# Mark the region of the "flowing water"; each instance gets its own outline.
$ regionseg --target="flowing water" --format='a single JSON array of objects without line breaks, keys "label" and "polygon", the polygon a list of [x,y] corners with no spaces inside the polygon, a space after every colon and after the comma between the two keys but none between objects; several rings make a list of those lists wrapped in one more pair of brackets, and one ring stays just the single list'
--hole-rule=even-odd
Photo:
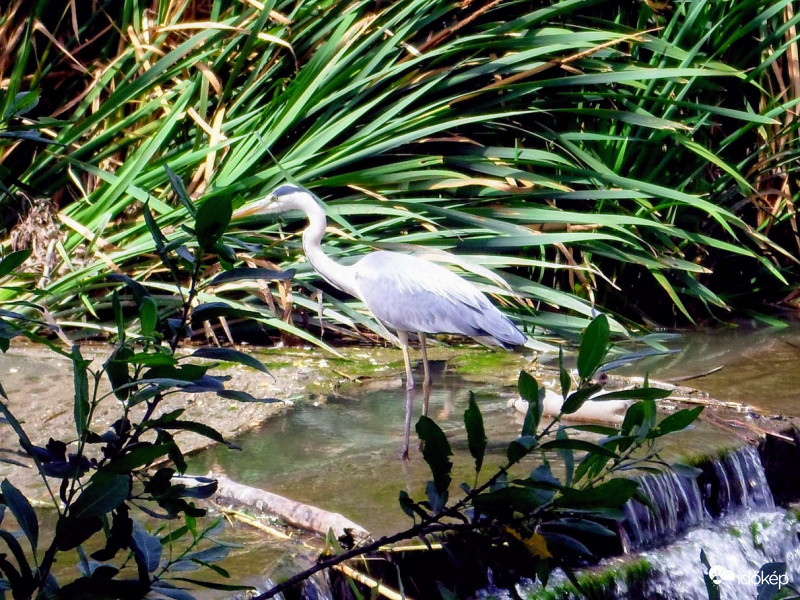
[{"label": "flowing water", "polygon": [[[339,394],[302,400],[291,410],[235,440],[244,450],[236,453],[217,446],[190,458],[190,471],[201,475],[212,470],[245,484],[262,488],[345,515],[378,535],[409,526],[409,521],[397,504],[398,493],[405,489],[413,498],[423,498],[425,483],[430,475],[415,444],[408,462],[399,461],[406,393],[395,376],[385,387],[351,387]],[[633,503],[626,509],[629,517],[625,526],[629,547],[644,552],[654,569],[645,598],[705,598],[698,549],[703,548],[711,561],[736,574],[757,573],[758,567],[768,560],[787,562],[788,573],[796,582],[798,563],[796,521],[774,505],[757,456],[750,448],[711,462],[697,482],[672,475],[642,477],[643,487],[659,508],[655,516]],[[667,342],[680,353],[646,359],[622,372],[664,380],[697,376],[686,383],[724,401],[739,402],[765,414],[800,415],[797,392],[800,387],[800,324],[783,329],[750,330],[744,327],[681,336]],[[474,465],[467,448],[462,418],[471,392],[475,394],[484,416],[490,444],[484,470],[489,472],[504,459],[507,443],[519,434],[520,417],[506,405],[516,391],[473,376],[469,383],[444,367],[434,384],[429,413],[447,434],[455,452],[453,484],[474,479]],[[244,545],[225,565],[233,572],[258,575],[298,569],[280,541],[270,541],[240,525],[237,537]],[[668,456],[713,455],[716,449],[742,446],[741,436],[701,421],[693,430],[677,435],[666,452]],[[52,385],[43,380],[41,361],[34,361],[26,375],[20,363],[18,376],[25,376],[28,393],[41,381],[45,398]],[[723,598],[754,597],[754,588],[724,580]],[[421,410],[421,394],[416,393],[413,423]],[[665,549],[655,547],[678,537],[680,541]]]},{"label": "flowing water", "polygon": [[[379,535],[410,524],[397,505],[397,493],[404,488],[414,497],[422,497],[429,474],[414,445],[409,463],[398,461],[402,432],[405,391],[398,386],[306,403],[238,439],[244,450],[239,455],[216,448],[191,459],[195,473],[215,469],[238,481],[344,514]],[[711,561],[737,574],[756,574],[763,563],[777,560],[789,563],[788,576],[797,582],[798,555],[796,521],[775,506],[755,449],[747,448],[710,462],[702,477],[695,481],[674,475],[642,477],[643,488],[659,508],[654,516],[639,503],[627,506],[628,521],[625,527],[631,549],[642,551],[653,569],[645,590],[637,589],[648,598],[706,598],[703,568],[698,559],[702,547]],[[687,383],[723,400],[751,406],[765,414],[779,413],[800,416],[797,392],[800,387],[800,325],[784,329],[750,330],[741,327],[706,333],[693,333],[668,342],[679,354],[648,358],[622,372],[630,376],[649,372],[654,379],[666,380],[699,375]],[[498,389],[496,385],[469,383],[446,371],[435,383],[429,412],[447,433],[456,453],[454,482],[473,480],[462,420],[470,391],[474,392],[484,414],[491,447],[485,470],[501,463],[507,443],[519,433],[519,417],[506,407],[514,389]],[[667,454],[672,456],[713,455],[715,449],[741,446],[741,438],[701,422],[694,430],[682,434]],[[755,598],[755,584],[723,581],[722,598]],[[655,548],[680,537],[668,550]],[[421,401],[418,396],[414,413],[419,415]],[[636,597],[622,592],[619,598]]]}]

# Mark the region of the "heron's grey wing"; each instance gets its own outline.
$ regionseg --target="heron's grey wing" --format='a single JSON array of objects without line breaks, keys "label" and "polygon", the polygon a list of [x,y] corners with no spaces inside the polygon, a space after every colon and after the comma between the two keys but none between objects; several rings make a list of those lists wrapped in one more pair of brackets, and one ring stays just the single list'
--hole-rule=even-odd
[{"label": "heron's grey wing", "polygon": [[491,337],[502,345],[522,345],[527,339],[475,286],[443,267],[417,257],[391,252],[380,251],[369,254],[354,265],[359,296],[365,303],[374,316],[389,327],[397,330],[432,333],[454,333],[476,337]]}]

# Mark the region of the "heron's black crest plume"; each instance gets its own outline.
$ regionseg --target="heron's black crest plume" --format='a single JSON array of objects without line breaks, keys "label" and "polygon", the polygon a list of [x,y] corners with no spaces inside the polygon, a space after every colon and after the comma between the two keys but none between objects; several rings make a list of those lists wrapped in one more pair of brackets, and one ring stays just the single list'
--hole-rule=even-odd
[{"label": "heron's black crest plume", "polygon": [[306,192],[305,188],[292,184],[283,184],[274,190],[271,194],[277,197],[284,195],[300,192]]}]

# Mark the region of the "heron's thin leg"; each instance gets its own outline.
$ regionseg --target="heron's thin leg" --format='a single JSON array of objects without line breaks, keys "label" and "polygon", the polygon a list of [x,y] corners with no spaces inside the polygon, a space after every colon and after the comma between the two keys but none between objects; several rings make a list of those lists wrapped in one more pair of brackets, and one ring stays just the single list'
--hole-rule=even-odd
[{"label": "heron's thin leg", "polygon": [[426,334],[423,332],[418,332],[420,343],[424,370],[423,391],[423,409],[422,414],[427,416],[431,387],[431,377],[426,345]]},{"label": "heron's thin leg", "polygon": [[431,377],[429,363],[427,354],[426,339],[426,334],[423,332],[419,332],[418,334],[420,342],[424,371],[424,385],[431,385]]},{"label": "heron's thin leg", "polygon": [[402,347],[407,380],[406,383],[406,389],[413,389],[414,385],[413,375],[411,368],[409,352],[409,347],[408,332],[398,330],[397,334]]},{"label": "heron's thin leg", "polygon": [[409,460],[410,431],[412,414],[413,412],[413,404],[414,392],[413,388],[406,388],[406,407],[403,445],[401,449],[401,460]]}]

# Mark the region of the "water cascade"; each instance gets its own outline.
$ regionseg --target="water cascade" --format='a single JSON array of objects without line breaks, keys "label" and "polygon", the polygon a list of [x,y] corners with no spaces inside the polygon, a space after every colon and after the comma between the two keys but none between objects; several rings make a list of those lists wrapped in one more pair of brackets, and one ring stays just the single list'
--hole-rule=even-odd
[{"label": "water cascade", "polygon": [[[750,445],[699,465],[703,472],[696,478],[680,476],[673,472],[645,475],[639,478],[641,489],[654,507],[654,512],[638,501],[629,501],[624,509],[626,519],[623,525],[622,546],[630,554],[605,559],[580,576],[594,598],[613,600],[640,598],[650,600],[707,600],[708,594],[704,577],[708,572],[718,585],[721,599],[759,598],[759,585],[770,582],[759,569],[769,563],[781,574],[774,578],[778,587],[800,584],[800,547],[797,516],[776,507],[758,449]],[[545,591],[538,585],[521,583],[517,588],[523,598],[580,598],[566,579],[555,575]],[[507,591],[485,590],[483,597],[511,598]],[[707,558],[710,568],[705,567],[700,559],[701,550]]]},{"label": "water cascade", "polygon": [[622,545],[632,551],[664,544],[687,530],[741,509],[751,509],[763,511],[773,510],[775,505],[757,449],[749,445],[738,450],[730,452],[721,459],[709,461],[702,465],[702,474],[695,478],[681,476],[673,472],[645,475],[640,478],[641,490],[658,510],[653,511],[638,501],[630,500],[624,508],[626,518],[624,529],[628,539]]}]

